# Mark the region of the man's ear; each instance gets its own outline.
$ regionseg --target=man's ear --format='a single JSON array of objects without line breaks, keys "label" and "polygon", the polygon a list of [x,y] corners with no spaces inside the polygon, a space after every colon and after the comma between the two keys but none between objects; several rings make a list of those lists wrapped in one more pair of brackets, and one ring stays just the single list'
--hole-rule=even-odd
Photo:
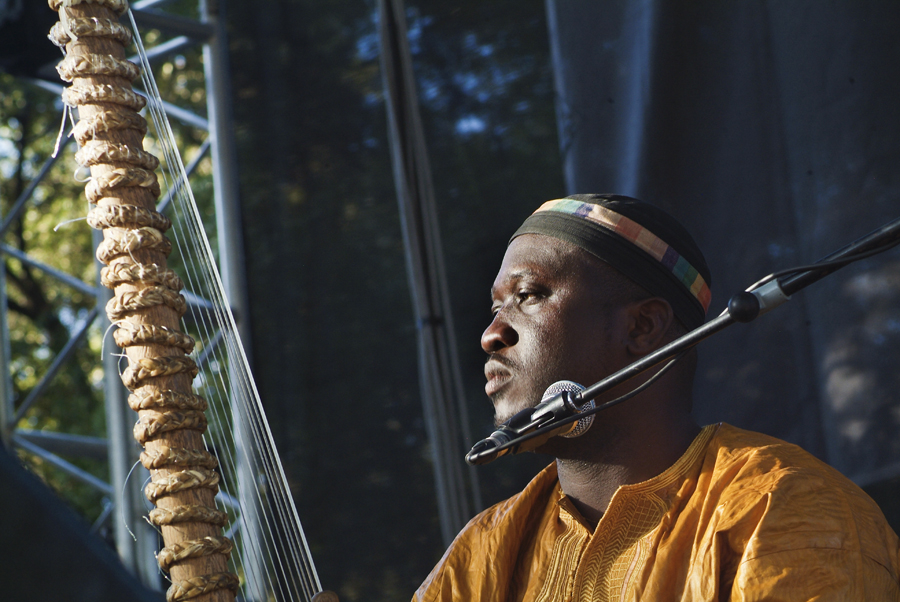
[{"label": "man's ear", "polygon": [[670,305],[666,300],[658,297],[654,297],[634,302],[628,306],[628,313],[630,320],[630,329],[628,333],[627,348],[630,353],[638,357],[642,357],[654,351],[667,342],[666,336],[674,320],[674,314]]}]

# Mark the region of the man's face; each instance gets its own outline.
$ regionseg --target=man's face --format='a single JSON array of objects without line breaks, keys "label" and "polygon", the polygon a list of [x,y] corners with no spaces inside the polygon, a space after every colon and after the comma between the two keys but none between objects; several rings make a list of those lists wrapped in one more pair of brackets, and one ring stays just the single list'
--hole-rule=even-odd
[{"label": "man's face", "polygon": [[625,337],[627,332],[624,310],[611,302],[611,282],[619,276],[605,263],[575,246],[552,237],[531,234],[517,237],[508,248],[492,289],[492,322],[482,335],[481,344],[489,356],[485,366],[486,392],[495,405],[495,420],[498,424],[507,420],[519,411],[537,404],[548,387],[559,380],[572,380],[587,387],[628,363],[624,358]]}]

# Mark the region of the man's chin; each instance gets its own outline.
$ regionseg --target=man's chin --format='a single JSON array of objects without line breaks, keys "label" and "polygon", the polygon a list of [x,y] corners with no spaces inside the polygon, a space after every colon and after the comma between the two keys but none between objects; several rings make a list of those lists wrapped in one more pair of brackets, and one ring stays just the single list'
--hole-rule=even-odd
[{"label": "man's chin", "polygon": [[518,404],[499,402],[495,404],[495,411],[494,422],[495,426],[499,426],[507,421],[521,411],[530,407],[526,404]]}]

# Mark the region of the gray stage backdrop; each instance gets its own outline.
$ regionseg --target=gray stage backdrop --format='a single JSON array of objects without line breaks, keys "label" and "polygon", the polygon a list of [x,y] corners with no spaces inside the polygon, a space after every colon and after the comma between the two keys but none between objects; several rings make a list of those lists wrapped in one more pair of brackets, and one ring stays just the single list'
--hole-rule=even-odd
[{"label": "gray stage backdrop", "polygon": [[[815,260],[900,215],[900,3],[884,1],[747,1],[547,0],[561,137],[568,192],[620,192],[656,202],[681,217],[704,249],[714,274],[712,313],[721,311],[728,297],[773,270]],[[799,294],[788,304],[750,325],[737,325],[702,345],[695,409],[702,422],[725,421],[797,442],[865,486],[900,474],[898,378],[900,363],[900,254],[889,252],[840,271]]]}]

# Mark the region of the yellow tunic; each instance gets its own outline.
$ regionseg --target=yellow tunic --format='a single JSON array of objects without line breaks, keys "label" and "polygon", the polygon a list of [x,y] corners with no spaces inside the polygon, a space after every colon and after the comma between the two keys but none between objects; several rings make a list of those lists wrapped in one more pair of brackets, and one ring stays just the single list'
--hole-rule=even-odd
[{"label": "yellow tunic", "polygon": [[559,486],[555,463],[540,473],[522,492],[480,514],[465,527],[415,595],[413,601],[541,601],[576,602],[624,601],[683,602],[892,601],[900,600],[898,581],[898,540],[875,503],[853,483],[800,448],[773,438],[726,425],[711,425],[704,428],[682,457],[669,469],[649,481],[619,488],[593,533]]}]

